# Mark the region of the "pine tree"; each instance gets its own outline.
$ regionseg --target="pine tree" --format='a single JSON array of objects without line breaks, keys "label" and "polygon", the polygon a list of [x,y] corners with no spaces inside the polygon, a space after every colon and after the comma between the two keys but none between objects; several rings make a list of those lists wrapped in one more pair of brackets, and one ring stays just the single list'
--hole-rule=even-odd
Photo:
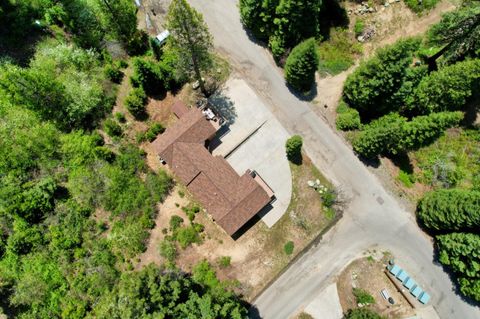
[{"label": "pine tree", "polygon": [[211,50],[213,46],[212,39],[207,26],[203,20],[203,16],[188,4],[186,0],[173,0],[169,8],[167,19],[167,27],[172,34],[170,42],[174,49],[179,54],[178,67],[186,74],[193,74],[198,82],[203,93],[207,94],[204,81],[202,77],[202,72],[208,69],[212,64]]},{"label": "pine tree", "polygon": [[315,82],[315,73],[318,67],[319,61],[315,39],[311,38],[296,46],[292,51],[288,57],[285,66],[285,76],[287,83],[296,89],[302,91],[308,91],[313,83]]}]

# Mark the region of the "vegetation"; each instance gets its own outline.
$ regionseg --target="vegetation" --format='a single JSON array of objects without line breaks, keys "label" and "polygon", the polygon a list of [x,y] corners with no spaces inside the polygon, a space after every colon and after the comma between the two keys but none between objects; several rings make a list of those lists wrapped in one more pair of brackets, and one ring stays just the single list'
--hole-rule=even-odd
[{"label": "vegetation", "polygon": [[286,141],[286,150],[287,158],[292,162],[297,164],[301,163],[301,160],[302,156],[301,151],[303,143],[302,137],[298,135],[295,135],[291,137]]},{"label": "vegetation", "polygon": [[[145,50],[146,34],[136,29],[135,7],[131,1],[96,0],[44,1],[7,0],[0,3],[0,40],[2,48],[0,67],[0,305],[9,317],[28,318],[136,318],[145,317],[244,318],[247,310],[232,291],[232,283],[218,281],[210,266],[205,261],[195,267],[191,275],[175,269],[176,242],[167,240],[158,247],[169,268],[151,266],[139,271],[133,271],[139,255],[143,252],[157,212],[157,205],[170,191],[173,181],[163,170],[154,173],[147,166],[144,152],[127,142],[122,131],[130,129],[121,114],[110,115],[122,73],[128,62],[113,61],[105,44],[119,42],[133,55]],[[148,91],[150,82],[141,82],[152,68],[155,76],[161,74],[161,90],[171,88],[177,55],[166,49],[156,62],[152,57],[142,57],[137,60],[153,62],[133,65],[137,80],[136,97],[145,98],[140,90]],[[183,246],[200,238],[204,226],[192,222],[188,227],[182,225],[177,229],[176,240]],[[3,48],[18,45],[22,59],[10,58]],[[160,131],[158,124],[151,131]]]},{"label": "vegetation", "polygon": [[165,129],[162,124],[156,122],[151,125],[146,132],[142,133],[140,133],[137,137],[137,142],[141,142],[145,141],[152,142],[157,138],[157,136],[165,131]]},{"label": "vegetation", "polygon": [[315,39],[311,38],[297,45],[292,51],[288,57],[285,64],[285,77],[288,84],[289,84],[294,88],[302,92],[309,91],[312,85],[315,81],[315,73],[318,67],[319,60],[316,47]]},{"label": "vegetation", "polygon": [[460,231],[478,229],[480,226],[480,192],[457,189],[444,189],[428,193],[423,198],[418,204],[417,209],[417,216],[421,223],[428,229],[432,231]]},{"label": "vegetation", "polygon": [[226,268],[230,266],[231,264],[231,257],[229,256],[223,256],[219,258],[218,263],[221,268]]},{"label": "vegetation", "polygon": [[145,92],[142,87],[134,87],[127,96],[125,100],[125,105],[127,109],[135,118],[140,119],[145,117],[146,111],[147,96]]},{"label": "vegetation", "polygon": [[437,59],[443,57],[443,63],[450,64],[468,58],[476,58],[480,57],[480,45],[477,40],[480,36],[480,6],[474,1],[465,1],[463,6],[456,10],[444,14],[441,21],[437,24],[433,25],[427,34],[428,44],[441,49],[436,53],[428,58],[428,62],[434,71],[437,67]]},{"label": "vegetation", "polygon": [[430,142],[442,134],[445,129],[458,125],[463,118],[463,114],[459,112],[444,112],[442,113],[434,113],[430,115],[416,117],[409,121],[396,113],[392,113],[373,121],[360,132],[353,141],[353,149],[359,154],[367,158],[373,158],[380,154],[390,153],[395,154],[417,148]]},{"label": "vegetation", "polygon": [[346,103],[351,107],[358,110],[362,116],[369,117],[376,117],[384,115],[390,112],[398,111],[402,104],[394,100],[394,95],[399,90],[406,79],[407,69],[412,63],[413,59],[413,54],[418,48],[421,42],[417,39],[405,39],[377,51],[374,57],[363,63],[351,74],[348,77],[344,85],[343,97]]},{"label": "vegetation", "polygon": [[288,241],[284,246],[284,250],[287,255],[291,255],[293,253],[294,249],[294,245],[293,241]]},{"label": "vegetation", "polygon": [[167,17],[167,27],[172,35],[170,41],[171,47],[178,56],[177,67],[183,74],[188,75],[193,74],[195,78],[198,82],[201,90],[205,95],[208,93],[201,73],[207,70],[212,66],[212,38],[204,21],[202,15],[190,6],[186,0],[173,0],[170,5]]},{"label": "vegetation", "polygon": [[355,21],[354,30],[356,36],[360,36],[364,31],[365,27],[365,22],[364,20],[359,18]]},{"label": "vegetation", "polygon": [[336,126],[338,130],[348,131],[349,130],[356,130],[362,127],[360,116],[358,111],[354,109],[349,107],[345,102],[341,101],[337,108]]},{"label": "vegetation", "polygon": [[366,291],[360,288],[353,288],[353,293],[356,299],[356,301],[357,303],[366,305],[375,303],[375,300],[373,296],[371,295]]},{"label": "vegetation", "polygon": [[423,11],[429,10],[435,7],[439,0],[404,0],[406,5],[412,10],[415,12],[419,13]]},{"label": "vegetation", "polygon": [[357,308],[355,309],[350,309],[345,316],[345,319],[384,319],[386,318],[378,314],[372,310],[368,308]]},{"label": "vegetation", "polygon": [[321,75],[327,74],[334,75],[341,73],[351,67],[355,61],[355,57],[359,55],[362,51],[362,47],[361,44],[352,39],[348,31],[340,28],[338,28],[331,31],[329,39],[323,42],[318,45],[318,52],[320,60],[318,69]]},{"label": "vegetation", "polygon": [[463,294],[477,301],[480,301],[480,257],[478,253],[480,250],[480,236],[477,234],[463,233],[452,233],[450,234],[437,236],[437,243],[439,251],[439,259],[441,263],[451,268],[456,274],[460,289]]}]

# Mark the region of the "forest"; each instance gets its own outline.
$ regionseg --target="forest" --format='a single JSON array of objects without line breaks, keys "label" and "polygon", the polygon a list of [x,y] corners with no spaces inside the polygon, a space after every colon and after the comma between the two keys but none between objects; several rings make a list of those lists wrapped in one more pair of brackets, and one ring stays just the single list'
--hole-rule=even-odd
[{"label": "forest", "polygon": [[[124,134],[125,113],[111,114],[125,70],[130,65],[134,71],[130,81],[134,87],[124,102],[133,117],[144,120],[147,97],[177,88],[190,79],[200,75],[210,63],[211,38],[201,17],[183,0],[174,0],[170,6],[168,23],[173,35],[169,44],[162,49],[144,32],[137,28],[137,9],[131,0],[1,0],[0,5],[0,191],[0,311],[11,317],[29,318],[243,318],[246,314],[246,306],[232,291],[232,283],[218,280],[212,267],[206,262],[199,262],[191,273],[184,273],[171,262],[159,267],[151,265],[141,270],[134,270],[135,258],[143,251],[157,212],[157,204],[169,194],[174,182],[164,170],[152,171],[147,165],[145,153],[137,144],[144,140],[150,140],[163,131],[162,123],[154,123],[146,133],[133,141]],[[175,24],[181,14],[203,37],[197,41],[194,54],[184,43]],[[120,46],[124,54],[112,54],[107,47],[112,43]],[[196,54],[198,65],[188,62]]]},{"label": "forest", "polygon": [[480,171],[478,167],[480,140],[477,118],[480,100],[480,6],[478,1],[464,1],[460,7],[443,15],[441,20],[430,28],[423,37],[401,39],[393,44],[380,49],[371,57],[362,63],[348,76],[344,86],[342,100],[337,110],[336,127],[346,132],[346,137],[351,141],[354,152],[369,165],[378,165],[379,157],[390,158],[400,169],[398,180],[407,188],[413,188],[415,183],[425,185],[427,191],[417,203],[417,217],[419,224],[436,239],[438,259],[452,273],[461,293],[472,300],[480,301],[480,216],[478,211],[480,200]]}]

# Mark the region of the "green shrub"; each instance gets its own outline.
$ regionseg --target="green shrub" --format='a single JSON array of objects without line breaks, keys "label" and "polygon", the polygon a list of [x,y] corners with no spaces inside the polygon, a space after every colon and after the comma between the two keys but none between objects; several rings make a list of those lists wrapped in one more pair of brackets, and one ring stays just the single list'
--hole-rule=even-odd
[{"label": "green shrub", "polygon": [[480,192],[456,189],[445,189],[428,193],[420,200],[417,206],[417,216],[420,222],[428,229],[434,231],[458,231],[478,229],[480,226]]},{"label": "green shrub", "polygon": [[354,31],[356,36],[360,36],[364,31],[365,27],[365,23],[363,19],[356,19],[354,27]]},{"label": "green shrub", "polygon": [[114,115],[117,121],[121,123],[125,123],[126,122],[126,118],[124,114],[120,112],[116,112]]},{"label": "green shrub", "polygon": [[363,117],[364,115],[371,118],[397,111],[402,105],[395,104],[391,97],[399,90],[405,80],[407,68],[412,64],[414,52],[419,48],[420,43],[420,39],[406,39],[381,49],[376,52],[375,56],[364,62],[351,74],[346,79],[343,92],[343,97],[345,101],[349,106],[358,110]]},{"label": "green shrub", "polygon": [[291,137],[286,141],[286,154],[288,159],[292,162],[297,164],[301,163],[302,157],[301,151],[303,143],[302,137],[298,135],[295,135]]},{"label": "green shrub", "polygon": [[287,83],[291,85],[294,88],[302,92],[309,91],[312,85],[315,81],[315,74],[319,63],[319,59],[316,46],[316,42],[314,38],[312,38],[302,42],[293,48],[286,61],[285,66],[285,76]]},{"label": "green shrub", "polygon": [[159,247],[158,246],[160,255],[169,261],[172,262],[174,261],[177,255],[177,251],[176,248],[175,243],[169,240],[164,240],[160,242]]},{"label": "green shrub", "polygon": [[409,8],[413,11],[417,13],[419,13],[426,10],[429,10],[435,7],[439,0],[404,0],[404,1]]},{"label": "green shrub", "polygon": [[353,293],[356,299],[357,303],[363,304],[368,305],[366,304],[371,304],[375,303],[375,301],[374,297],[364,290],[359,288],[353,288]]},{"label": "green shrub", "polygon": [[146,58],[137,58],[133,60],[134,72],[130,79],[131,83],[134,87],[142,87],[148,95],[152,95],[164,92],[166,88],[164,78],[158,62],[150,60]]},{"label": "green shrub", "polygon": [[145,116],[146,110],[145,105],[147,101],[147,97],[144,90],[140,87],[136,88],[133,88],[128,95],[125,100],[125,105],[128,110],[133,116],[137,118],[141,118]]},{"label": "green shrub", "polygon": [[222,268],[226,268],[230,266],[231,264],[231,257],[229,256],[223,256],[219,258],[218,263],[221,269]]},{"label": "green shrub", "polygon": [[368,308],[356,308],[354,309],[350,309],[347,313],[345,317],[345,319],[387,319],[372,310]]},{"label": "green shrub", "polygon": [[190,245],[194,243],[200,243],[201,239],[198,232],[197,231],[193,226],[188,226],[190,227],[183,227],[177,230],[177,232],[175,238],[178,242],[182,249],[186,248]]},{"label": "green shrub", "polygon": [[327,189],[321,193],[322,202],[325,207],[330,208],[336,203],[337,199],[337,194],[335,190],[331,189]]},{"label": "green shrub", "polygon": [[112,119],[108,119],[104,121],[104,129],[107,134],[112,137],[117,136],[121,136],[122,134],[122,130],[121,126],[114,120]]},{"label": "green shrub", "polygon": [[287,255],[291,255],[293,253],[294,249],[294,245],[293,241],[288,241],[284,246],[284,251]]},{"label": "green shrub", "polygon": [[176,215],[171,216],[169,223],[170,227],[170,229],[173,233],[174,232],[182,225],[184,221],[183,218],[177,215]]},{"label": "green shrub", "polygon": [[185,194],[185,192],[181,190],[180,191],[179,189],[178,194],[180,198],[184,198]]},{"label": "green shrub", "polygon": [[360,116],[358,111],[354,109],[349,107],[345,102],[341,101],[337,109],[336,126],[338,130],[348,131],[349,130],[356,130],[361,128],[361,121]]},{"label": "green shrub", "polygon": [[124,74],[117,66],[110,64],[108,64],[105,68],[105,73],[108,78],[113,82],[118,84],[122,81]]}]

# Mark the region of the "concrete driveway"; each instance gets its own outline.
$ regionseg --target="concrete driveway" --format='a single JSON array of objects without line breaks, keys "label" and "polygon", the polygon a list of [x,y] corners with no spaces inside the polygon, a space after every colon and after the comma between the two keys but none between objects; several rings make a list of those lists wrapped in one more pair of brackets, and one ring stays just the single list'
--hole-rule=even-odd
[{"label": "concrete driveway", "polygon": [[211,98],[209,102],[220,113],[226,114],[229,130],[220,137],[218,146],[213,150],[213,154],[225,156],[227,160],[238,173],[242,174],[248,169],[255,170],[273,190],[276,198],[271,207],[261,218],[268,227],[272,227],[282,216],[286,211],[290,202],[292,187],[290,167],[285,155],[285,142],[289,137],[288,133],[243,79],[231,78],[227,83],[221,95]]}]

